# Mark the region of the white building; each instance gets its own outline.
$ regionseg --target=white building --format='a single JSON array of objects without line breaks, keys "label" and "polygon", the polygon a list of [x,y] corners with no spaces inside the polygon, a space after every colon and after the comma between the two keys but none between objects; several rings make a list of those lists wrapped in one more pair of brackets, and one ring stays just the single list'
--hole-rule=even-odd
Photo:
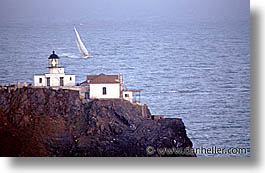
[{"label": "white building", "polygon": [[119,80],[118,75],[109,75],[102,74],[98,75],[89,75],[87,76],[87,80],[81,83],[81,88],[82,86],[87,88],[85,92],[85,98],[93,99],[98,98],[98,99],[115,98],[120,98],[120,84]]},{"label": "white building", "polygon": [[64,86],[75,86],[75,75],[66,75],[64,72],[64,68],[60,67],[59,64],[59,59],[60,59],[55,53],[55,51],[53,51],[53,52],[48,59],[49,66],[49,70],[47,74],[38,75],[34,75],[34,86],[38,87],[47,86],[55,87]]},{"label": "white building", "polygon": [[122,75],[118,76],[119,75],[109,75],[102,74],[98,75],[88,75],[86,81],[85,81],[80,84],[81,86],[81,98],[90,99],[117,99],[121,98],[129,101],[132,103],[140,103],[140,90],[132,90],[122,89],[123,83],[122,79]]},{"label": "white building", "polygon": [[123,89],[122,92],[122,98],[131,102],[132,103],[140,103],[140,94],[141,90],[131,90]]}]

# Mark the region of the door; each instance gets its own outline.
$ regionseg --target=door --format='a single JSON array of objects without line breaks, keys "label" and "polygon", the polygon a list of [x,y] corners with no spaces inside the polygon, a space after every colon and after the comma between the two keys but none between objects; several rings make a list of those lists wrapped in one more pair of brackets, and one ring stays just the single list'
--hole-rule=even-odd
[{"label": "door", "polygon": [[47,77],[47,86],[50,86],[50,77]]},{"label": "door", "polygon": [[60,86],[64,86],[64,77],[60,77]]}]

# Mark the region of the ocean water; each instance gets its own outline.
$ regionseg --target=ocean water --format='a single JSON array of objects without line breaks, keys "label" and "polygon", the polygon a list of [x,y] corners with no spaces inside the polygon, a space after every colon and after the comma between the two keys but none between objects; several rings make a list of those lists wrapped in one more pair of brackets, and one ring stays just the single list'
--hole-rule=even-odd
[{"label": "ocean water", "polygon": [[[187,129],[187,133],[195,147],[209,147],[216,146],[220,147],[247,148],[248,154],[212,155],[199,154],[199,156],[250,156],[250,75],[249,20],[214,22],[180,22],[173,20],[158,20],[154,18],[149,18],[145,20],[91,20],[79,22],[70,20],[58,22],[45,23],[39,22],[8,22],[0,24],[0,83],[12,83],[17,81],[33,83],[33,74],[47,73],[48,58],[53,49],[61,57],[60,61],[66,72],[70,74],[75,74],[77,82],[85,81],[87,75],[103,73],[108,74],[117,74],[122,73],[128,88],[133,89],[142,89],[141,101],[149,106],[151,114],[182,118]],[[74,25],[77,28],[85,45],[94,57],[90,59],[82,59],[75,44]]]}]

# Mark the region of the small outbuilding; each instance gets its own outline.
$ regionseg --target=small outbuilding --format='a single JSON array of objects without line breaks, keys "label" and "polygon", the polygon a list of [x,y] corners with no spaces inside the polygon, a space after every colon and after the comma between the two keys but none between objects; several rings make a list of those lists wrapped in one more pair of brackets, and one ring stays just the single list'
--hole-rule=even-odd
[{"label": "small outbuilding", "polygon": [[122,90],[122,98],[131,102],[132,103],[134,103],[141,104],[140,95],[141,90],[131,90],[126,89]]}]

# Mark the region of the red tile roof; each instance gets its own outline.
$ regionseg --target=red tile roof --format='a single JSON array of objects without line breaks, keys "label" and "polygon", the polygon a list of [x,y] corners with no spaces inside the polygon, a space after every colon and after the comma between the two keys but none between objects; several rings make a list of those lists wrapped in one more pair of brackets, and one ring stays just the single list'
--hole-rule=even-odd
[{"label": "red tile roof", "polygon": [[119,79],[118,75],[109,75],[102,74],[98,75],[87,75],[87,80],[81,83],[81,84],[85,83],[96,84],[104,84],[119,83]]},{"label": "red tile roof", "polygon": [[100,75],[87,75],[87,80],[91,81],[92,80],[99,76]]}]

